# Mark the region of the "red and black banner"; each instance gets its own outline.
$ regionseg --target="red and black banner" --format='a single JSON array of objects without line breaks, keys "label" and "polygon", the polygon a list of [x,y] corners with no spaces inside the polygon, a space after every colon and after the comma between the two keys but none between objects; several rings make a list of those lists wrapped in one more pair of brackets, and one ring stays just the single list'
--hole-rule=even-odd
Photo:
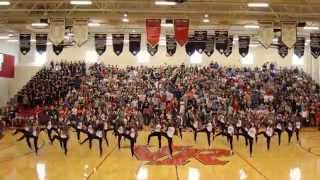
[{"label": "red and black banner", "polygon": [[205,53],[209,58],[214,52],[215,36],[213,35],[207,35],[207,38],[204,53],[205,51]]},{"label": "red and black banner", "polygon": [[166,47],[167,53],[169,56],[173,56],[174,55],[176,51],[176,47],[177,45],[176,40],[174,35],[166,35]]},{"label": "red and black banner", "polygon": [[188,40],[189,26],[189,20],[187,19],[175,19],[174,22],[174,30],[177,43],[181,46],[185,45]]},{"label": "red and black banner", "polygon": [[312,56],[316,59],[319,57],[320,53],[320,33],[311,33],[310,36],[310,47]]},{"label": "red and black banner", "polygon": [[151,45],[147,44],[147,50],[150,55],[153,56],[158,52],[158,45],[159,47],[158,43],[156,46],[152,47]]},{"label": "red and black banner", "polygon": [[112,34],[113,49],[114,53],[118,56],[122,53],[124,44],[124,34]]},{"label": "red and black banner", "polygon": [[190,56],[194,53],[196,49],[195,50],[194,39],[194,35],[190,35],[188,41],[185,46],[185,49],[188,56]]},{"label": "red and black banner", "polygon": [[227,49],[228,45],[228,31],[215,31],[215,39],[216,43],[215,41],[216,50],[221,54],[223,54],[226,49]]},{"label": "red and black banner", "polygon": [[146,25],[147,39],[147,43],[152,47],[156,46],[159,43],[161,30],[161,19],[146,19]]},{"label": "red and black banner", "polygon": [[129,50],[132,54],[132,55],[136,56],[140,51],[141,47],[141,34],[131,33],[129,35]]},{"label": "red and black banner", "polygon": [[47,47],[47,39],[48,35],[46,34],[36,34],[36,51],[40,54],[41,54],[46,51]]},{"label": "red and black banner", "polygon": [[279,42],[278,45],[278,54],[283,58],[285,58],[288,54],[288,48],[281,40],[281,38],[279,38],[278,41]]},{"label": "red and black banner", "polygon": [[19,38],[20,44],[20,52],[24,55],[25,55],[30,51],[31,47],[31,34],[20,34]]},{"label": "red and black banner", "polygon": [[15,57],[10,55],[4,54],[0,54],[0,77],[7,78],[14,78],[15,72]]},{"label": "red and black banner", "polygon": [[226,57],[228,57],[232,54],[233,42],[233,35],[229,35],[227,43],[227,47],[225,51],[223,52]]},{"label": "red and black banner", "polygon": [[242,57],[246,57],[248,55],[249,51],[250,40],[250,36],[239,36],[239,52]]},{"label": "red and black banner", "polygon": [[107,47],[106,43],[107,39],[107,34],[95,34],[95,48],[98,55],[101,56],[106,51]]},{"label": "red and black banner", "polygon": [[297,37],[296,42],[294,46],[294,54],[300,58],[303,56],[304,56],[305,44],[305,37]]},{"label": "red and black banner", "polygon": [[206,45],[207,33],[207,31],[195,31],[194,34],[194,43],[196,51],[200,53],[201,55],[202,53],[205,49]]},{"label": "red and black banner", "polygon": [[54,45],[53,43],[53,52],[58,56],[63,50],[64,49],[63,42],[58,45]]}]

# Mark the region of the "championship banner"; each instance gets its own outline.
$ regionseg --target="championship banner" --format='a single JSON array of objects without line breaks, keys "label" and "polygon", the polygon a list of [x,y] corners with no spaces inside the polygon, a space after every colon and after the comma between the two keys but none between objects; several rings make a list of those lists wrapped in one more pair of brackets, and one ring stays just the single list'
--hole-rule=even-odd
[{"label": "championship banner", "polygon": [[187,19],[175,19],[174,22],[174,30],[177,43],[181,46],[185,45],[188,40],[189,26],[189,20]]},{"label": "championship banner", "polygon": [[198,51],[201,55],[202,53],[205,49],[206,45],[207,33],[207,31],[195,31],[194,34],[194,43],[197,53]]},{"label": "championship banner", "polygon": [[169,56],[173,56],[174,55],[176,51],[176,47],[177,45],[176,40],[174,35],[166,35],[166,47],[167,53]]},{"label": "championship banner", "polygon": [[133,33],[131,34],[130,32],[129,37],[129,50],[132,54],[132,55],[136,56],[140,51],[141,47],[141,34],[133,34]]},{"label": "championship banner", "polygon": [[161,19],[146,19],[146,23],[147,39],[147,43],[153,47],[157,45],[158,44],[160,40],[161,26]]},{"label": "championship banner", "polygon": [[188,56],[191,56],[195,51],[194,39],[194,35],[190,35],[188,39],[188,41],[185,46],[185,49]]},{"label": "championship banner", "polygon": [[24,55],[25,55],[30,51],[31,47],[31,34],[20,34],[19,38],[20,44],[20,52]]},{"label": "championship banner", "polygon": [[223,52],[226,57],[228,57],[232,54],[233,42],[233,35],[229,35],[228,40],[227,47],[225,51]]},{"label": "championship banner", "polygon": [[152,47],[151,45],[147,44],[147,50],[150,55],[153,56],[157,53],[158,49],[158,45],[159,47],[158,43],[156,46]]},{"label": "championship banner", "polygon": [[278,50],[278,54],[283,58],[285,58],[288,54],[288,48],[281,40],[281,38],[279,38]]},{"label": "championship banner", "polygon": [[296,22],[284,22],[282,23],[281,32],[281,39],[284,44],[290,49],[294,46],[296,42],[297,30],[296,26]]},{"label": "championship banner", "polygon": [[297,37],[297,40],[294,47],[294,54],[300,58],[303,56],[304,56],[305,42],[305,37]]},{"label": "championship banner", "polygon": [[73,29],[72,29],[74,34],[74,38],[78,47],[82,46],[88,39],[88,32],[89,34],[88,25],[88,20],[84,20],[82,19],[80,20],[74,20],[73,23]]},{"label": "championship banner", "polygon": [[46,51],[47,47],[47,34],[36,34],[36,51],[40,54],[41,54]]},{"label": "championship banner", "polygon": [[101,56],[105,52],[107,48],[106,43],[107,39],[107,35],[105,34],[95,34],[95,48],[98,55]]},{"label": "championship banner", "polygon": [[228,43],[228,31],[215,31],[216,50],[221,54],[223,54],[226,49],[227,49]]},{"label": "championship banner", "polygon": [[274,35],[273,28],[273,22],[260,22],[259,25],[260,26],[257,37],[258,41],[260,42],[263,47],[267,49],[268,48],[271,46]]},{"label": "championship banner", "polygon": [[242,57],[246,57],[249,52],[250,38],[250,36],[239,36],[239,52]]},{"label": "championship banner", "polygon": [[53,43],[53,51],[57,56],[62,52],[64,48],[63,43],[58,44],[60,45],[54,45]]},{"label": "championship banner", "polygon": [[114,53],[118,56],[122,53],[123,49],[124,41],[124,34],[112,34],[113,49]]},{"label": "championship banner", "polygon": [[312,56],[316,59],[319,57],[320,53],[320,33],[311,33],[310,36],[310,41],[311,39],[310,46]]},{"label": "championship banner", "polygon": [[49,30],[48,37],[49,41],[51,41],[53,45],[58,45],[63,42],[65,33],[65,19],[63,18],[57,18],[53,19],[50,19]]},{"label": "championship banner", "polygon": [[214,49],[215,37],[214,35],[207,35],[207,37],[205,49],[204,51],[207,56],[209,57],[214,53]]},{"label": "championship banner", "polygon": [[4,54],[0,54],[0,77],[5,78],[14,78],[15,72],[15,57],[11,55]]}]

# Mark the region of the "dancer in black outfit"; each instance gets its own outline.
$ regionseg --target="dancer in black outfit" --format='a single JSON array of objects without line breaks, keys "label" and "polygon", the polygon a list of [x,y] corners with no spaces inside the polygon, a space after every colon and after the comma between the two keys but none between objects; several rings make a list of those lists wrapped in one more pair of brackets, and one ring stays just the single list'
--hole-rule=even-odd
[{"label": "dancer in black outfit", "polygon": [[103,129],[101,125],[98,126],[96,130],[95,130],[93,126],[93,122],[91,122],[88,127],[87,132],[86,130],[87,138],[83,140],[80,144],[82,145],[83,144],[87,141],[89,141],[89,147],[91,151],[92,147],[92,141],[93,139],[97,139],[99,142],[100,157],[101,155],[102,157],[102,141],[103,133]]},{"label": "dancer in black outfit", "polygon": [[278,121],[276,124],[276,127],[274,131],[277,133],[278,137],[278,145],[282,144],[281,143],[281,138],[282,130],[282,126],[281,122]]},{"label": "dancer in black outfit", "polygon": [[287,123],[287,125],[286,129],[285,129],[288,135],[288,143],[290,144],[291,143],[291,139],[293,134],[293,127],[294,129],[292,122],[291,121]]},{"label": "dancer in black outfit", "polygon": [[64,154],[67,155],[68,151],[67,145],[69,138],[68,127],[67,125],[63,125],[63,127],[62,125],[60,129],[59,127],[58,134],[54,135],[51,141],[52,141],[52,143],[56,140],[54,139],[58,139],[61,147],[62,148],[64,149]]},{"label": "dancer in black outfit", "polygon": [[175,131],[175,127],[170,123],[168,126],[167,130],[165,132],[161,132],[161,135],[167,138],[168,144],[169,149],[170,157],[172,157],[173,151],[173,138]]},{"label": "dancer in black outfit", "polygon": [[40,127],[35,124],[34,123],[32,130],[32,132],[30,138],[33,138],[34,144],[34,146],[36,154],[38,153],[38,139],[40,132]]},{"label": "dancer in black outfit", "polygon": [[107,133],[110,131],[114,131],[114,128],[110,125],[109,124],[107,120],[103,120],[103,134],[105,141],[108,147],[109,145],[109,143],[107,137]]},{"label": "dancer in black outfit", "polygon": [[248,130],[247,136],[249,144],[250,157],[252,157],[253,147],[253,142],[256,136],[256,128],[254,126],[250,126],[252,127]]},{"label": "dancer in black outfit", "polygon": [[151,138],[155,136],[158,138],[158,146],[160,150],[161,146],[161,126],[160,122],[156,122],[156,125],[152,128],[151,132],[148,136],[148,140],[147,145],[149,145]]},{"label": "dancer in black outfit", "polygon": [[267,149],[269,152],[270,148],[271,139],[274,134],[273,129],[271,124],[269,124],[268,126],[267,124],[266,130],[261,132],[257,133],[257,136],[263,134],[267,141]]},{"label": "dancer in black outfit", "polygon": [[227,135],[226,133],[228,143],[229,143],[231,151],[231,154],[233,154],[233,136],[235,132],[234,133],[234,128],[232,124],[230,123],[227,128],[228,128],[227,131]]},{"label": "dancer in black outfit", "polygon": [[300,143],[300,139],[299,136],[301,127],[301,123],[298,119],[295,123],[295,128],[296,138],[299,143]]}]

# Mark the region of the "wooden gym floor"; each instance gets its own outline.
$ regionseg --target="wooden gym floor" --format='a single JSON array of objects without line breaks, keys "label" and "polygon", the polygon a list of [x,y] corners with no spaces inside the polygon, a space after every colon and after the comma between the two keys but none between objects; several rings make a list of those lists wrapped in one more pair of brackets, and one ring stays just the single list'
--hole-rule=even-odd
[{"label": "wooden gym floor", "polygon": [[[268,153],[266,149],[266,141],[264,137],[260,135],[258,145],[254,145],[254,150],[253,157],[250,158],[247,148],[245,147],[243,137],[238,141],[234,137],[234,155],[229,155],[225,137],[217,137],[210,149],[207,145],[205,134],[201,133],[198,136],[198,142],[194,143],[192,139],[192,133],[186,131],[182,140],[176,136],[174,139],[175,149],[173,159],[169,159],[167,155],[167,149],[158,150],[156,137],[153,138],[149,147],[145,146],[147,139],[148,132],[140,132],[137,142],[136,151],[139,160],[135,157],[131,158],[128,140],[122,143],[122,149],[118,150],[115,138],[109,133],[109,147],[103,144],[104,152],[102,157],[99,156],[97,141],[94,141],[92,150],[89,150],[88,144],[79,145],[75,137],[75,133],[71,132],[71,140],[69,140],[69,155],[65,157],[57,141],[52,145],[48,144],[46,133],[41,133],[39,141],[40,147],[39,154],[35,155],[26,145],[25,140],[17,143],[16,139],[19,136],[13,137],[8,130],[0,141],[0,179],[7,180],[78,180],[85,179],[96,180],[100,179],[107,180],[198,180],[234,180],[238,179],[259,180],[315,180],[320,179],[320,132],[315,129],[303,129],[301,135],[301,147],[297,142],[294,135],[293,142],[289,145],[287,142],[287,134],[283,133],[282,140],[282,144],[278,147],[276,135],[272,140],[271,149]],[[167,144],[166,139],[163,138],[162,143],[164,147]],[[86,137],[82,134],[82,139]]]}]

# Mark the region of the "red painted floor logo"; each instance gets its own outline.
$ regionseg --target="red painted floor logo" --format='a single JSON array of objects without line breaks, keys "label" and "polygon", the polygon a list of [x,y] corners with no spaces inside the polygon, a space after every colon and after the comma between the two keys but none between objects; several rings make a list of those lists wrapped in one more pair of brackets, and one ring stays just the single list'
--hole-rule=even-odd
[{"label": "red painted floor logo", "polygon": [[162,147],[161,149],[156,151],[152,151],[146,146],[135,146],[135,154],[138,159],[142,161],[150,161],[146,164],[151,165],[184,165],[190,162],[190,159],[193,158],[200,162],[204,165],[225,165],[229,161],[220,160],[217,158],[230,156],[230,151],[223,149],[200,149],[194,148],[190,146],[173,146],[173,157],[169,159],[168,147],[166,146]]}]

